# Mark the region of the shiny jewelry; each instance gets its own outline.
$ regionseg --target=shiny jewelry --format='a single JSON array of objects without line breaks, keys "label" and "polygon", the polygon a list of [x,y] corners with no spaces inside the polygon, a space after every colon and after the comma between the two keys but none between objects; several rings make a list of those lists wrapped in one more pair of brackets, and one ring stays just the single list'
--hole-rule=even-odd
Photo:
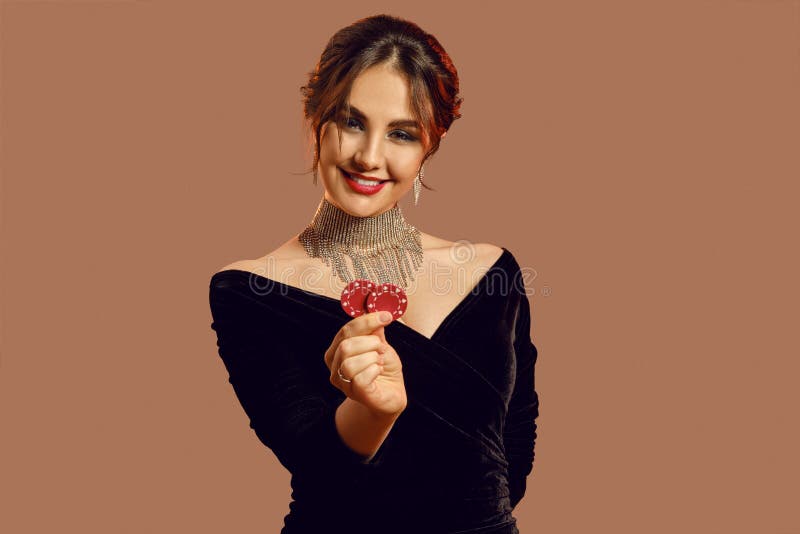
[{"label": "shiny jewelry", "polygon": [[353,381],[350,379],[345,378],[341,370],[341,366],[339,366],[337,370],[337,373],[340,379],[345,382],[349,383]]},{"label": "shiny jewelry", "polygon": [[[423,263],[423,254],[420,231],[405,220],[399,204],[375,216],[360,217],[351,215],[333,204],[323,197],[311,222],[299,235],[298,239],[310,257],[322,259],[345,285],[356,279],[365,278],[378,283],[390,282],[404,289],[414,280],[415,272]],[[346,258],[350,258],[351,268],[347,263]]]},{"label": "shiny jewelry", "polygon": [[420,170],[413,183],[413,188],[414,206],[418,206],[419,196],[422,186],[422,179],[424,175],[424,167],[421,167]]}]

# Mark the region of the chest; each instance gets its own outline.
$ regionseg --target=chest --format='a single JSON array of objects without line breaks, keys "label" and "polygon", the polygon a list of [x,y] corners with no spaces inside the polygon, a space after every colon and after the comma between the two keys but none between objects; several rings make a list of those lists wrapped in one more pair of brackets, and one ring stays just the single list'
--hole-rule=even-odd
[{"label": "chest", "polygon": [[397,320],[430,339],[466,296],[465,290],[447,291],[430,284],[424,279],[426,285],[422,286],[422,281],[407,291],[408,299],[408,306],[403,316]]},{"label": "chest", "polygon": [[[408,300],[406,312],[397,320],[427,338],[431,338],[452,313],[474,288],[475,283],[469,283],[463,272],[433,276],[427,275],[425,268],[416,273],[415,278],[405,290]],[[328,269],[317,267],[289,270],[285,269],[281,272],[293,274],[279,278],[273,278],[289,285],[333,299],[339,300],[346,285]]]}]

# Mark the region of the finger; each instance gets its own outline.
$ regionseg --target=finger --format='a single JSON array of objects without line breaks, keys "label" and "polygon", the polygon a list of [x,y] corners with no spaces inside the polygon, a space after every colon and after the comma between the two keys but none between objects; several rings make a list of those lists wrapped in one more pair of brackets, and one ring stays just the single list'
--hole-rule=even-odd
[{"label": "finger", "polygon": [[372,333],[377,329],[392,321],[391,314],[388,321],[384,322],[380,318],[381,311],[377,311],[362,315],[350,321],[343,326],[339,333],[343,338],[353,337]]},{"label": "finger", "polygon": [[358,385],[356,386],[367,391],[372,391],[377,387],[374,382],[377,377],[382,373],[383,367],[376,363],[371,364],[358,374],[354,376],[352,384]]},{"label": "finger", "polygon": [[338,368],[341,369],[341,373],[346,377],[351,379],[366,369],[373,364],[380,364],[380,359],[381,355],[376,351],[371,351],[366,353],[344,359]]},{"label": "finger", "polygon": [[379,326],[373,333],[373,335],[375,335],[379,338],[382,343],[388,345],[388,342],[386,341],[385,334],[385,326]]},{"label": "finger", "polygon": [[[368,335],[366,336],[360,336],[343,340],[339,345],[334,354],[333,360],[329,369],[331,373],[331,379],[335,380],[334,372],[338,374],[338,369],[345,369],[344,363],[365,354],[376,353],[381,361],[378,363],[383,363],[384,354],[390,345],[381,342],[379,337],[374,335]],[[345,376],[352,376],[361,370],[363,366],[358,367],[346,367],[353,370]],[[347,364],[348,366],[357,364]]]},{"label": "finger", "polygon": [[339,356],[345,358],[375,350],[379,350],[384,347],[384,343],[378,335],[372,334],[367,335],[363,335],[345,339],[339,344],[334,357]]},{"label": "finger", "polygon": [[[326,364],[330,370],[338,346],[343,340],[361,335],[370,334],[387,323],[383,323],[380,319],[380,312],[374,312],[362,315],[348,322],[338,331],[324,357]],[[381,341],[385,341],[385,338]]]}]

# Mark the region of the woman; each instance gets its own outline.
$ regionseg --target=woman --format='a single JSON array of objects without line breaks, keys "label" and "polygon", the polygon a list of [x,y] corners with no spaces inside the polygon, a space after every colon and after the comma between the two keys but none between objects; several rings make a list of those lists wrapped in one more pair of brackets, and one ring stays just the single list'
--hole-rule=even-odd
[{"label": "woman", "polygon": [[[382,15],[360,20],[333,35],[303,91],[305,115],[315,138],[314,184],[321,175],[325,193],[309,225],[277,249],[256,260],[242,260],[226,266],[211,277],[210,302],[220,355],[233,387],[257,436],[292,474],[292,500],[282,533],[313,532],[453,532],[518,533],[512,510],[523,496],[532,466],[538,404],[533,375],[537,352],[530,338],[530,309],[518,263],[509,250],[489,244],[465,246],[421,232],[407,223],[397,202],[413,189],[416,204],[422,184],[424,162],[438,150],[440,142],[460,111],[457,70],[437,40],[409,21]],[[407,309],[386,319],[378,311],[349,316],[340,303],[342,292],[355,278],[394,284],[407,292]],[[458,285],[462,290],[441,291],[441,283]],[[462,286],[465,274],[472,282],[467,293]]]}]

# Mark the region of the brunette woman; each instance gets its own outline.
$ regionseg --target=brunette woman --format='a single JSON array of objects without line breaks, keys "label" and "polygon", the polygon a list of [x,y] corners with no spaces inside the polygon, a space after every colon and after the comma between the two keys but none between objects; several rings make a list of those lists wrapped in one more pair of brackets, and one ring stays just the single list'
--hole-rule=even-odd
[{"label": "brunette woman", "polygon": [[[323,195],[307,226],[262,258],[233,262],[211,276],[210,301],[219,350],[231,383],[256,435],[291,473],[292,497],[282,533],[365,532],[518,533],[512,511],[522,498],[533,462],[539,402],[533,383],[537,351],[530,338],[530,307],[518,262],[507,248],[485,243],[455,242],[423,232],[407,222],[398,202],[411,192],[417,205],[426,163],[461,113],[457,69],[437,39],[411,22],[382,14],[362,19],[333,34],[303,90],[305,115],[314,140],[314,184],[321,177]],[[369,281],[373,298],[390,286],[398,304],[383,314],[368,307],[356,311],[341,304],[355,280]],[[455,205],[448,213],[466,214]]]}]

